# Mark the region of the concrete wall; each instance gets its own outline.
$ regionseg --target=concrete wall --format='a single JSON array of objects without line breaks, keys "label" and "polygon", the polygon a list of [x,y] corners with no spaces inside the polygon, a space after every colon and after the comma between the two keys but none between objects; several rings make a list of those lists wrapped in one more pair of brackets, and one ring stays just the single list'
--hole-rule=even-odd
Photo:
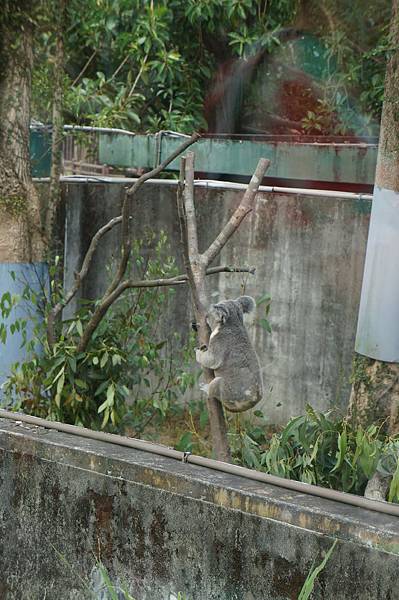
[{"label": "concrete wall", "polygon": [[286,490],[146,453],[4,420],[0,420],[0,599],[5,600],[80,600],[91,597],[87,590],[96,558],[102,561],[116,583],[125,582],[137,600],[170,600],[181,590],[189,600],[295,600],[312,565],[318,564],[335,539],[339,541],[326,568],[318,579],[312,600],[397,600],[399,596],[397,577],[399,566],[399,522],[397,518]]},{"label": "concrete wall", "polygon": [[[296,193],[258,193],[255,209],[223,251],[220,263],[239,266],[250,265],[256,267],[256,276],[225,274],[207,278],[210,301],[239,296],[242,290],[258,298],[266,292],[272,295],[271,323],[273,330],[271,336],[257,324],[249,326],[260,357],[267,394],[262,407],[272,423],[284,423],[289,417],[303,412],[306,402],[323,411],[334,405],[345,409],[350,391],[349,379],[356,326],[371,201],[338,194],[315,196]],[[69,181],[65,184],[66,216],[66,279],[70,283],[94,232],[112,217],[119,215],[124,187],[122,183],[97,182],[83,183]],[[142,236],[145,227],[167,231],[174,254],[181,265],[175,197],[176,187],[169,182],[144,184],[134,204],[132,229],[134,236]],[[214,188],[196,187],[200,242],[203,249],[213,239],[238,203],[242,193],[240,186]],[[104,266],[116,252],[120,239],[120,232],[116,227],[105,239],[96,254],[90,276],[86,280],[83,292],[87,298],[104,290],[106,279]],[[166,335],[172,331],[187,331],[191,319],[187,289],[179,288],[175,306],[166,310],[164,330]],[[260,308],[256,319],[263,317]]]}]

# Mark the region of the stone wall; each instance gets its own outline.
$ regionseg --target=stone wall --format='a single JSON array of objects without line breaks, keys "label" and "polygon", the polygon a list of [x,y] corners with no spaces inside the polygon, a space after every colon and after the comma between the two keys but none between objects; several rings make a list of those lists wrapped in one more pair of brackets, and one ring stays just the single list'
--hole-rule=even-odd
[{"label": "stone wall", "polygon": [[315,586],[314,600],[397,600],[399,596],[397,577],[399,566],[399,522],[397,518],[306,495],[132,449],[0,419],[0,599],[5,600],[77,600],[92,598],[89,591],[96,561],[102,561],[116,585],[125,584],[137,600],[172,600],[180,590],[188,600],[295,600],[312,566],[319,564],[334,540],[338,540],[335,550]]}]

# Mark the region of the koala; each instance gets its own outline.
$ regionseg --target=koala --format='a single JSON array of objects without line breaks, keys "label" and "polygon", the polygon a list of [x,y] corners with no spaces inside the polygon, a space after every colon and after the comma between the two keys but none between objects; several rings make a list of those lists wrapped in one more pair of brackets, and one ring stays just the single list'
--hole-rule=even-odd
[{"label": "koala", "polygon": [[246,329],[243,322],[243,313],[251,313],[255,308],[255,302],[253,298],[248,296],[241,296],[235,300],[230,300],[211,305],[206,317],[207,322],[211,330],[209,345],[196,350],[196,360],[201,366],[214,370],[215,378],[204,388],[208,395],[221,401],[225,408],[232,412],[241,412],[249,409],[256,405],[263,397],[263,385],[259,360],[251,343]]}]

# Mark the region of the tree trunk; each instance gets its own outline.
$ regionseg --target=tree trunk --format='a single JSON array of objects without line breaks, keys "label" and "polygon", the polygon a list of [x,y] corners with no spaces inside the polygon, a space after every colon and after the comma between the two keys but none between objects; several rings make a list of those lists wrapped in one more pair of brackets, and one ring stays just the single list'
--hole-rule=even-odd
[{"label": "tree trunk", "polygon": [[399,364],[381,361],[356,354],[353,361],[352,380],[352,388],[349,407],[349,416],[355,424],[361,424],[366,427],[374,423],[383,422],[383,430],[392,435],[399,432]]},{"label": "tree trunk", "polygon": [[44,247],[40,220],[39,199],[32,182],[30,170],[29,135],[31,86],[31,77],[33,58],[33,27],[29,19],[31,2],[25,2],[24,9],[15,12],[7,1],[1,10],[0,21],[0,263],[24,263],[41,261]]},{"label": "tree trunk", "polygon": [[53,239],[54,235],[54,226],[58,209],[61,201],[61,184],[60,179],[62,171],[63,151],[63,133],[64,129],[63,110],[63,88],[64,66],[64,31],[66,23],[66,0],[59,0],[56,4],[54,18],[55,25],[54,26],[56,39],[54,56],[53,57],[53,94],[52,117],[52,142],[51,153],[52,157],[50,179],[50,187],[45,226],[47,237],[50,245],[57,249],[60,245],[59,241]]},{"label": "tree trunk", "polygon": [[356,350],[361,353],[355,356],[352,378],[353,387],[350,400],[349,415],[356,422],[366,426],[377,421],[384,421],[386,430],[391,434],[399,432],[399,260],[398,256],[399,220],[399,0],[393,0],[392,18],[390,32],[391,51],[387,66],[373,205],[370,226],[356,343]]}]

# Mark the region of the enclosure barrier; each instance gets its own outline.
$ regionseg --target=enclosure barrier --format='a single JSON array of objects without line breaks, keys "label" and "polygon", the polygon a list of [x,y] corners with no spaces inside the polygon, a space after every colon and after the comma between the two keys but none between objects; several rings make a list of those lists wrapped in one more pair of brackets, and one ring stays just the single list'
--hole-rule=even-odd
[{"label": "enclosure barrier", "polygon": [[4,410],[0,408],[0,418],[15,420],[20,423],[25,423],[91,439],[128,447],[177,460],[184,464],[188,463],[231,474],[298,492],[332,500],[346,504],[394,516],[399,517],[399,504],[383,502],[298,481],[291,480],[228,463],[195,455],[190,452],[179,451],[169,447],[151,442],[101,431],[97,431],[60,422],[50,421],[29,415]]},{"label": "enclosure barrier", "polygon": [[[190,600],[277,600],[296,599],[312,565],[320,563],[325,552],[338,540],[334,552],[316,583],[314,598],[349,600],[384,600],[397,598],[397,573],[399,565],[399,519],[395,517],[245,477],[246,470],[237,469],[238,475],[215,469],[214,461],[207,463],[211,468],[194,464],[197,458],[164,447],[162,456],[148,451],[152,444],[121,438],[128,443],[138,443],[146,451],[76,435],[72,435],[48,428],[62,425],[49,422],[43,427],[27,423],[26,416],[13,415],[15,420],[0,418],[0,558],[2,566],[0,577],[0,597],[5,600],[41,598],[70,600],[82,596],[81,588],[89,585],[91,570],[100,559],[117,585],[124,582],[137,600],[171,600],[182,590]],[[103,434],[107,440],[115,440],[114,436]]]}]

